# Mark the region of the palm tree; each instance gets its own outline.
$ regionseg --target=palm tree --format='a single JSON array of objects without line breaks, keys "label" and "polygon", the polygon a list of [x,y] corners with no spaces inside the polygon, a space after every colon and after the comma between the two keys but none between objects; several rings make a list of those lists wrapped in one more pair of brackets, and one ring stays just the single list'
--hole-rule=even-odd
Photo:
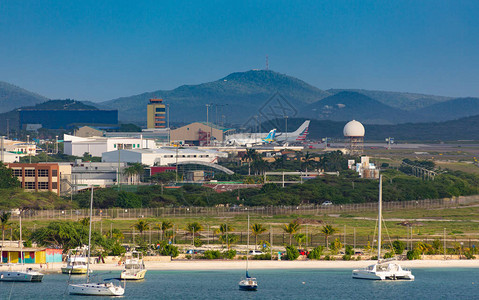
[{"label": "palm tree", "polygon": [[258,154],[255,149],[248,148],[243,158],[243,160],[247,161],[248,163],[248,176],[252,175],[251,174],[251,162],[257,160],[258,156]]},{"label": "palm tree", "polygon": [[215,234],[219,235],[219,238],[222,243],[224,242],[222,241],[226,241],[228,240],[224,237],[222,236],[227,236],[227,233],[230,232],[234,231],[234,228],[230,226],[225,223],[222,223],[219,228],[215,230]]},{"label": "palm tree", "polygon": [[195,233],[196,233],[203,230],[203,227],[198,222],[194,222],[192,223],[188,223],[185,229],[192,235],[193,243],[194,241]]},{"label": "palm tree", "polygon": [[133,167],[128,167],[123,170],[123,175],[125,175],[127,177],[128,183],[132,183],[133,181],[133,177],[136,173],[136,172]]},{"label": "palm tree", "polygon": [[297,233],[299,234],[295,234],[294,237],[296,240],[298,244],[298,246],[301,250],[302,247],[302,244],[308,240],[308,238],[306,234],[302,233]]},{"label": "palm tree", "polygon": [[157,224],[156,228],[161,230],[162,231],[162,235],[161,240],[165,239],[164,238],[164,234],[166,231],[167,230],[173,227],[173,223],[169,221],[162,221],[161,223]]},{"label": "palm tree", "polygon": [[149,225],[149,223],[147,221],[139,219],[136,223],[132,225],[132,227],[139,231],[143,239],[143,232],[148,229]]},{"label": "palm tree", "polygon": [[258,235],[268,230],[261,224],[257,223],[254,224],[250,226],[251,232],[251,233],[255,238],[255,251],[256,249],[257,243],[257,239]]},{"label": "palm tree", "polygon": [[3,260],[3,256],[4,240],[5,236],[4,238],[6,227],[7,229],[8,222],[11,216],[11,213],[9,212],[2,212],[2,213],[0,216],[0,221],[2,232],[2,248],[1,252],[0,261],[1,263]]},{"label": "palm tree", "polygon": [[325,235],[326,245],[327,248],[328,244],[328,240],[329,236],[330,236],[334,235],[337,230],[336,228],[335,228],[331,225],[326,225],[322,227],[321,232]]},{"label": "palm tree", "polygon": [[304,164],[306,172],[307,174],[308,172],[308,168],[309,166],[313,166],[314,162],[313,160],[313,156],[308,150],[303,157],[304,161]]},{"label": "palm tree", "polygon": [[298,230],[300,226],[296,221],[294,221],[286,225],[283,225],[283,230],[290,235],[290,243],[288,244],[292,245],[292,235],[296,233]]}]

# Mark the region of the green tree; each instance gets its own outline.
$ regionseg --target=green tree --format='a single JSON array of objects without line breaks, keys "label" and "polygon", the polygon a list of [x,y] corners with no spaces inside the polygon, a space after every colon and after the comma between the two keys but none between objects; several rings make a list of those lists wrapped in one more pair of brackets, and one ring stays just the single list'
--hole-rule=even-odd
[{"label": "green tree", "polygon": [[248,162],[248,176],[252,175],[251,174],[251,163],[257,160],[259,156],[255,149],[249,148],[246,151],[245,155],[243,156],[243,160]]},{"label": "green tree", "polygon": [[234,228],[230,226],[226,223],[222,223],[224,224],[220,224],[219,228],[215,230],[214,234],[218,235],[219,239],[222,243],[222,244],[227,241],[227,237],[228,233],[234,231]]},{"label": "green tree", "polygon": [[337,254],[342,247],[343,246],[339,239],[337,238],[332,242],[331,243],[329,247],[332,253],[333,254]]},{"label": "green tree", "polygon": [[319,260],[324,251],[324,247],[322,246],[317,246],[308,254],[308,258],[310,259],[314,259]]},{"label": "green tree", "polygon": [[11,216],[11,214],[12,213],[3,211],[0,215],[0,223],[2,231],[2,247],[1,251],[0,262],[2,262],[3,258],[4,241],[5,237],[5,231],[9,223],[9,220]]},{"label": "green tree", "polygon": [[195,234],[203,230],[203,228],[201,224],[197,222],[191,222],[193,223],[188,223],[185,229],[187,231],[192,235],[192,239],[194,242]]},{"label": "green tree", "polygon": [[328,241],[329,237],[330,236],[334,235],[336,232],[338,230],[331,225],[326,225],[322,227],[321,231],[325,236],[326,247],[328,245]]},{"label": "green tree", "polygon": [[295,246],[291,245],[290,245],[286,247],[286,252],[285,259],[290,260],[296,260],[299,256],[300,255],[298,250]]},{"label": "green tree", "polygon": [[303,233],[297,233],[299,234],[295,234],[294,237],[297,243],[299,248],[301,249],[304,242],[305,243],[306,243],[308,239],[307,235]]},{"label": "green tree", "polygon": [[173,227],[173,223],[165,220],[160,223],[157,224],[156,228],[162,231],[162,235],[161,240],[164,240],[164,235],[167,230]]},{"label": "green tree", "polygon": [[13,170],[9,168],[8,169],[4,163],[0,161],[0,189],[8,189],[18,187],[21,185],[17,178],[18,177],[13,176]]},{"label": "green tree", "polygon": [[392,246],[395,254],[400,255],[404,252],[405,248],[405,243],[401,241],[397,240],[392,243]]},{"label": "green tree", "polygon": [[164,172],[160,173],[157,173],[152,176],[151,177],[151,181],[154,182],[162,184],[166,184],[174,181],[175,179],[175,173],[173,172]]},{"label": "green tree", "polygon": [[147,230],[148,230],[150,224],[145,220],[140,219],[139,221],[138,219],[136,223],[132,225],[132,227],[139,231],[142,238],[143,238],[143,232]]},{"label": "green tree", "polygon": [[282,225],[284,226],[282,227],[285,232],[289,234],[289,245],[292,245],[292,236],[299,230],[300,226],[296,221],[294,221],[286,225]]},{"label": "green tree", "polygon": [[257,243],[257,239],[258,235],[259,235],[267,231],[267,230],[262,224],[256,223],[250,226],[251,232],[251,233],[255,238],[255,249],[256,251]]}]

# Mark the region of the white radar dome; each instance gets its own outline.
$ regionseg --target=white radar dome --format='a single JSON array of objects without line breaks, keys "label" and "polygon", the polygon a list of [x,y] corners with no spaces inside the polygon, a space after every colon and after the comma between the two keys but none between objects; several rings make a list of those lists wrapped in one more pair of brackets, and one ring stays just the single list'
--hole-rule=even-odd
[{"label": "white radar dome", "polygon": [[364,137],[365,133],[365,130],[363,125],[359,122],[355,120],[352,120],[346,124],[343,130],[343,133],[345,137]]}]

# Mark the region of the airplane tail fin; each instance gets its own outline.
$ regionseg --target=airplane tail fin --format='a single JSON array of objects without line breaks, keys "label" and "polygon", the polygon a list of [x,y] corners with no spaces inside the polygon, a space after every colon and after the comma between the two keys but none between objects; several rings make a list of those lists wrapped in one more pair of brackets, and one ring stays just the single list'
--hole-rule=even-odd
[{"label": "airplane tail fin", "polygon": [[302,141],[306,140],[306,138],[309,132],[309,128],[310,120],[306,120],[298,129],[291,134],[291,136],[296,137],[295,141]]},{"label": "airplane tail fin", "polygon": [[276,129],[274,129],[270,131],[266,137],[266,138],[263,139],[264,142],[270,143],[274,141],[276,133]]}]

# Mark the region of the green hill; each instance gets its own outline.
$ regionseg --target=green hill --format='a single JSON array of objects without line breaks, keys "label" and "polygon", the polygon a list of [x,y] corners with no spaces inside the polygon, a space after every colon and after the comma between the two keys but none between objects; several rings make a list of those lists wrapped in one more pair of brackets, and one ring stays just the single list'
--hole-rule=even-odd
[{"label": "green hill", "polygon": [[[151,98],[162,98],[170,105],[171,121],[189,122],[206,119],[206,111],[205,104],[218,104],[219,115],[225,115],[226,122],[241,123],[258,113],[258,109],[271,98],[274,94],[279,93],[297,110],[308,104],[329,96],[329,94],[296,78],[268,70],[250,70],[252,71],[233,73],[216,81],[197,85],[184,85],[172,90],[151,92],[133,96],[120,98],[100,103],[100,107],[108,106],[119,110],[119,116],[122,121],[129,121],[146,123],[146,106]],[[216,107],[212,107],[211,111],[212,121],[216,118]]]}]

